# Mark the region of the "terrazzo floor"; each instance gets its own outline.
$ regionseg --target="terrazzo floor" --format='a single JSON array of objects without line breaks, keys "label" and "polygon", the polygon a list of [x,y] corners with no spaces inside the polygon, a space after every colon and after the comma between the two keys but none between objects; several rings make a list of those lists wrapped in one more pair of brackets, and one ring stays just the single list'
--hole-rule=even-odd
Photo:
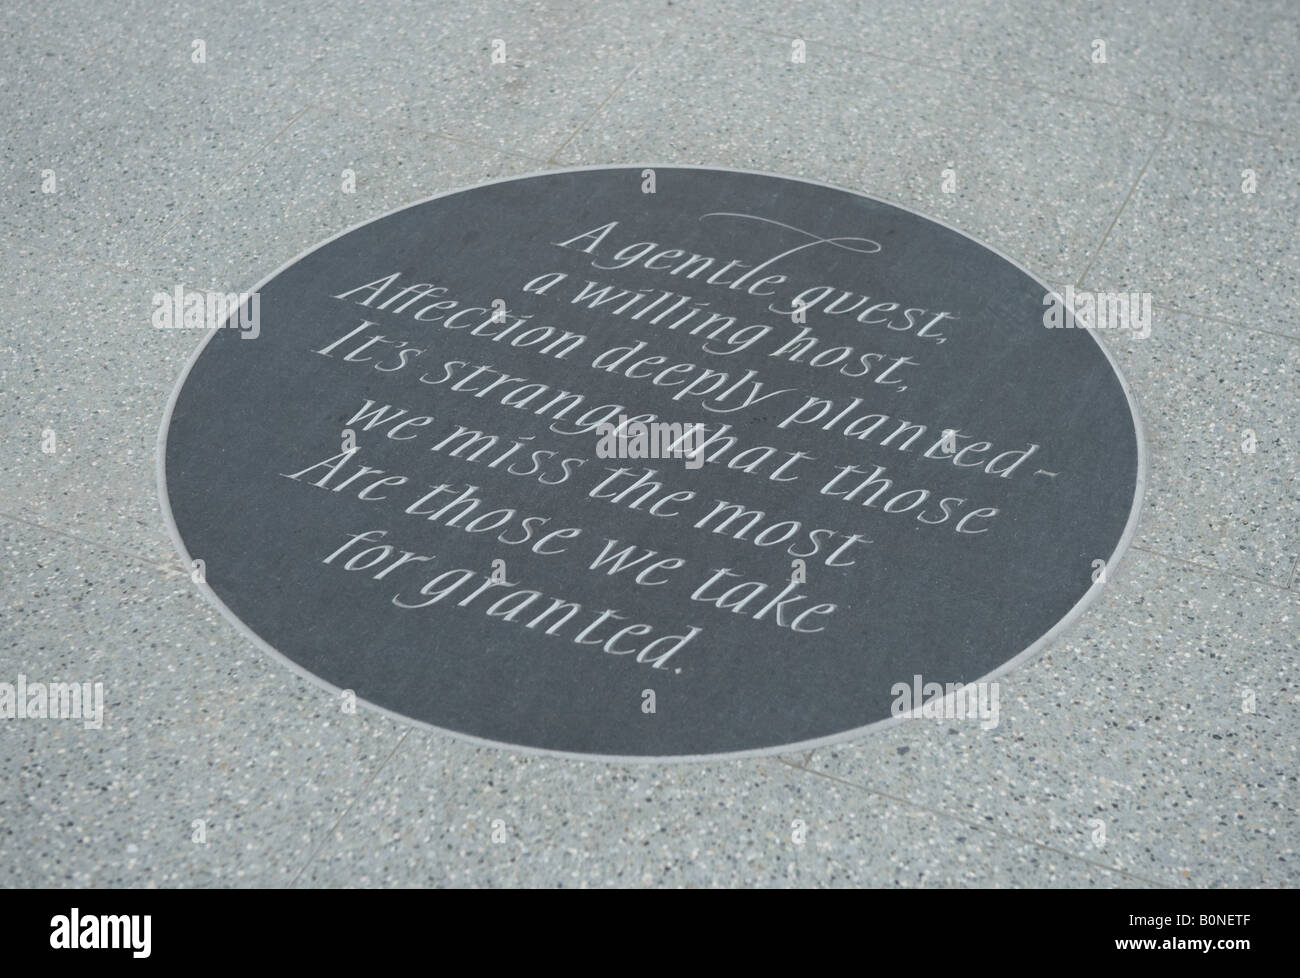
[{"label": "terrazzo floor", "polygon": [[[1118,3],[1027,0],[808,2],[765,0],[431,3],[45,3],[11,0],[0,14],[0,231],[0,426],[8,456],[0,472],[0,682],[24,676],[105,683],[103,729],[72,721],[0,720],[0,886],[872,886],[1283,887],[1300,883],[1297,677],[1300,613],[1300,7],[1285,0]],[[916,720],[810,753],[723,763],[619,766],[482,748],[365,710],[344,714],[333,696],[262,655],[201,598],[177,560],[157,500],[154,441],[171,389],[199,337],[151,327],[152,295],[176,286],[238,292],[338,230],[441,191],[560,166],[645,162],[758,169],[837,184],[917,209],[986,242],[1055,287],[1152,293],[1151,334],[1101,333],[1138,399],[1150,456],[1149,486],[1137,536],[1109,590],[1041,656],[1003,679],[997,728]]]}]

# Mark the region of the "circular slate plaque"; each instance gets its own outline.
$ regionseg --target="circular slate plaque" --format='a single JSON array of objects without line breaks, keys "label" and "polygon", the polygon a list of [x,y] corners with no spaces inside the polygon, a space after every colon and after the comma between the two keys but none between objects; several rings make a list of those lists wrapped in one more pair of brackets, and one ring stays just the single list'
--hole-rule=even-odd
[{"label": "circular slate plaque", "polygon": [[1097,593],[1132,533],[1145,476],[1140,428],[1127,388],[1101,345],[1026,271],[955,230],[890,204],[821,184],[727,169],[609,167],[545,173],[438,196],[338,235],[273,274],[197,350],[171,400],[160,439],[160,486],[179,546],[205,592],[261,645],[331,687],[389,712],[487,743],[578,755],[665,759],[770,752],[843,738],[915,708],[941,687],[985,680],[1037,651]]}]

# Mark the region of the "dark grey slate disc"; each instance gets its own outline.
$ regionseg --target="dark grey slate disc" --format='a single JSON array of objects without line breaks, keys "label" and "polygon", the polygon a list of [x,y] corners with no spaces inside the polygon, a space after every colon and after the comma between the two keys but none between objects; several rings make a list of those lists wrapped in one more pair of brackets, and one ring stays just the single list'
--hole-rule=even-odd
[{"label": "dark grey slate disc", "polygon": [[[340,234],[261,283],[259,336],[213,329],[179,381],[159,438],[162,493],[183,557],[204,562],[203,590],[260,644],[323,682],[389,712],[481,741],[566,754],[665,759],[768,752],[843,738],[891,718],[896,683],[974,683],[1034,654],[1098,592],[1132,534],[1145,475],[1140,427],[1127,387],[1089,330],[1044,328],[1045,287],[1010,261],[954,230],[896,206],[821,184],[732,170],[656,167],[652,194],[643,167],[550,172],[441,195]],[[706,427],[703,468],[681,458],[600,458],[596,420],[621,414]],[[630,547],[620,571],[598,559]]]}]

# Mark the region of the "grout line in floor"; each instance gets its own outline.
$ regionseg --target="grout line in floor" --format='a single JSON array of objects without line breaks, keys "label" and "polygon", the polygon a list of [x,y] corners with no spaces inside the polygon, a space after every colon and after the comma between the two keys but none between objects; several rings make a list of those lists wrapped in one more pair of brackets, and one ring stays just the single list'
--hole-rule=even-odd
[{"label": "grout line in floor", "polygon": [[1112,232],[1122,215],[1159,149],[1163,146],[1173,126],[1173,120],[1170,119],[1159,136],[1154,141],[1145,160],[1127,194],[1106,229],[1091,258],[1074,283],[1076,288],[1081,288],[1081,284],[1098,260]]},{"label": "grout line in floor", "polygon": [[408,727],[401,734],[389,754],[376,768],[361,786],[354,792],[343,810],[331,826],[321,834],[319,842],[310,850],[298,871],[289,882],[286,888],[290,889],[295,888],[303,876],[332,836],[357,804],[366,796],[380,774],[394,758],[414,728]]},{"label": "grout line in floor", "polygon": [[189,576],[187,570],[181,567],[178,554],[173,556],[176,562],[174,567],[165,560],[152,559],[120,548],[114,545],[57,528],[16,514],[0,511],[0,519],[20,524],[58,536],[63,537],[90,548],[123,557],[151,567],[162,573],[167,573],[179,576]]},{"label": "grout line in floor", "polygon": [[[836,50],[857,54],[976,81],[1000,88],[1043,94],[1059,99],[1088,103],[1188,124],[1212,128],[1237,135],[1267,140],[1276,147],[1281,147],[1288,134],[1283,130],[1248,129],[1213,120],[1150,108],[1125,102],[1118,102],[1061,90],[975,71],[970,71],[940,63],[902,58],[824,38],[804,37],[804,41],[814,41]],[[741,22],[731,22],[728,27],[791,41],[795,35]],[[717,22],[700,17],[687,11],[685,16],[716,26]]]},{"label": "grout line in floor", "polygon": [[618,94],[626,83],[638,73],[640,65],[632,68],[615,86],[607,96],[551,154],[548,162],[557,166],[564,165],[557,159],[560,153],[593,121]]}]

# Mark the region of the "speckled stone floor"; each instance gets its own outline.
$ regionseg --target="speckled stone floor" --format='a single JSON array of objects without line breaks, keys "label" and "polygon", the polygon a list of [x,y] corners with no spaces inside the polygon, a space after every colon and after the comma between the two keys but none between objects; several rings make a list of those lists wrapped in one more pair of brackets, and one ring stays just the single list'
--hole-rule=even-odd
[{"label": "speckled stone floor", "polygon": [[[1300,646],[1300,10],[1288,0],[845,2],[778,0],[413,3],[50,3],[12,0],[1,14],[0,419],[8,458],[0,470],[0,676],[104,682],[105,722],[0,720],[0,886],[798,885],[1208,887],[1300,884],[1296,649]],[[177,564],[155,492],[154,437],[195,335],[150,327],[151,296],[177,285],[237,292],[338,230],[439,191],[553,167],[649,161],[758,169],[836,183],[913,207],[986,242],[1055,286],[1153,293],[1151,335],[1103,334],[1140,403],[1150,454],[1150,485],[1137,536],[1112,587],[1039,658],[1004,678],[997,728],[915,721],[810,754],[702,765],[616,766],[484,749],[364,710],[346,715],[332,696],[261,655],[203,600]],[[505,41],[506,63],[491,63],[492,40]]]}]

